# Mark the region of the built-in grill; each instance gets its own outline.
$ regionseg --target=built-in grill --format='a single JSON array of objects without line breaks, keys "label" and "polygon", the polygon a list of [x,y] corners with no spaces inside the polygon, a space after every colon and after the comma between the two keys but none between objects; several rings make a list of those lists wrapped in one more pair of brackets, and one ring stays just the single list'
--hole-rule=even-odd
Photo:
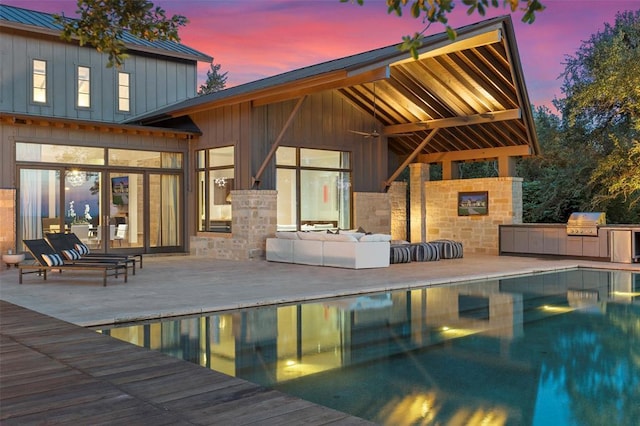
[{"label": "built-in grill", "polygon": [[598,226],[606,224],[605,212],[575,212],[570,215],[566,228],[567,235],[578,236],[598,236]]}]

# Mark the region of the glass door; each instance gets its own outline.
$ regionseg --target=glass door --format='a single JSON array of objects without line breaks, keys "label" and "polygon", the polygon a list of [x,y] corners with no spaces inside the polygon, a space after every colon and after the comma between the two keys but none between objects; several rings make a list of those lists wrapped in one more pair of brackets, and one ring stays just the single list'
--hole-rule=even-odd
[{"label": "glass door", "polygon": [[64,169],[64,230],[75,234],[81,241],[92,249],[99,249],[99,230],[101,213],[100,192],[102,177],[101,172],[73,168],[75,169]]},{"label": "glass door", "polygon": [[143,173],[119,172],[110,172],[107,184],[107,196],[108,200],[105,204],[110,207],[104,222],[103,233],[109,237],[105,241],[108,251],[118,251],[123,249],[144,247],[145,225],[144,195],[145,191],[144,178]]},{"label": "glass door", "polygon": [[164,247],[175,247],[176,249],[182,245],[183,234],[182,230],[181,191],[181,176],[170,174],[149,174],[149,205],[155,207],[149,210],[149,244],[150,248]]},{"label": "glass door", "polygon": [[[19,194],[18,237],[18,241],[25,239],[37,239],[44,238],[44,234],[48,232],[61,232],[64,226],[63,218],[60,207],[60,181],[61,169],[43,169],[21,168],[19,172]],[[17,251],[25,251],[20,242],[17,247]]]}]

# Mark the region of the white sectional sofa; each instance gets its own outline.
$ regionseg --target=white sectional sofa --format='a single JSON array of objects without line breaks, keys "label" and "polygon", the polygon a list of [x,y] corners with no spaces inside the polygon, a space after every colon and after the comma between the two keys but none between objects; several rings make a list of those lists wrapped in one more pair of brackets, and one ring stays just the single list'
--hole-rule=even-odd
[{"label": "white sectional sofa", "polygon": [[390,262],[390,235],[378,234],[366,235],[362,233],[341,231],[338,235],[325,232],[299,232],[277,232],[275,238],[268,238],[266,242],[266,260],[271,261],[311,265],[336,267],[356,269],[389,267]]}]

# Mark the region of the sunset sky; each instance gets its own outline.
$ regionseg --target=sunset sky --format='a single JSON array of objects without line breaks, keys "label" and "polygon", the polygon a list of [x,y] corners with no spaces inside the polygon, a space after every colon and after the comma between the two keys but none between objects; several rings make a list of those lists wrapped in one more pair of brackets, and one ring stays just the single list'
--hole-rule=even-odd
[{"label": "sunset sky", "polygon": [[[227,88],[233,86],[306,66],[400,42],[403,35],[409,35],[424,28],[421,20],[409,18],[408,12],[401,18],[387,14],[385,0],[365,0],[365,6],[359,6],[356,2],[342,3],[337,0],[154,0],[155,4],[165,9],[168,14],[182,14],[190,20],[189,24],[179,32],[183,43],[215,58],[214,62],[221,65],[221,72],[228,72]],[[531,102],[536,106],[543,105],[551,106],[552,98],[561,96],[559,77],[564,68],[565,56],[574,54],[583,41],[604,28],[604,22],[613,24],[616,12],[640,9],[640,0],[541,0],[547,9],[538,14],[535,24],[530,25],[521,23],[522,11],[512,15],[525,78]],[[0,0],[1,3],[48,12],[64,11],[67,16],[73,16],[76,6],[76,0]],[[464,5],[458,0],[456,9],[449,19],[449,24],[455,28],[482,20],[478,13],[467,17]],[[487,18],[508,13],[508,9],[500,7],[489,11]],[[209,64],[199,64],[200,81],[204,82]],[[431,34],[444,31],[444,26],[435,24],[426,33]]]}]

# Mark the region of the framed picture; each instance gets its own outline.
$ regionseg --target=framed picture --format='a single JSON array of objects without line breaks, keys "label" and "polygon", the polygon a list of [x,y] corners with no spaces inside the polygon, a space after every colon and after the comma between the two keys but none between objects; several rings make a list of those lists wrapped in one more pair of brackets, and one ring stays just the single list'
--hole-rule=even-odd
[{"label": "framed picture", "polygon": [[487,215],[489,206],[488,203],[488,191],[483,191],[479,192],[458,192],[458,216]]},{"label": "framed picture", "polygon": [[124,176],[120,177],[115,177],[111,178],[112,192],[112,203],[115,205],[128,205],[129,187],[129,183],[128,176]]}]

